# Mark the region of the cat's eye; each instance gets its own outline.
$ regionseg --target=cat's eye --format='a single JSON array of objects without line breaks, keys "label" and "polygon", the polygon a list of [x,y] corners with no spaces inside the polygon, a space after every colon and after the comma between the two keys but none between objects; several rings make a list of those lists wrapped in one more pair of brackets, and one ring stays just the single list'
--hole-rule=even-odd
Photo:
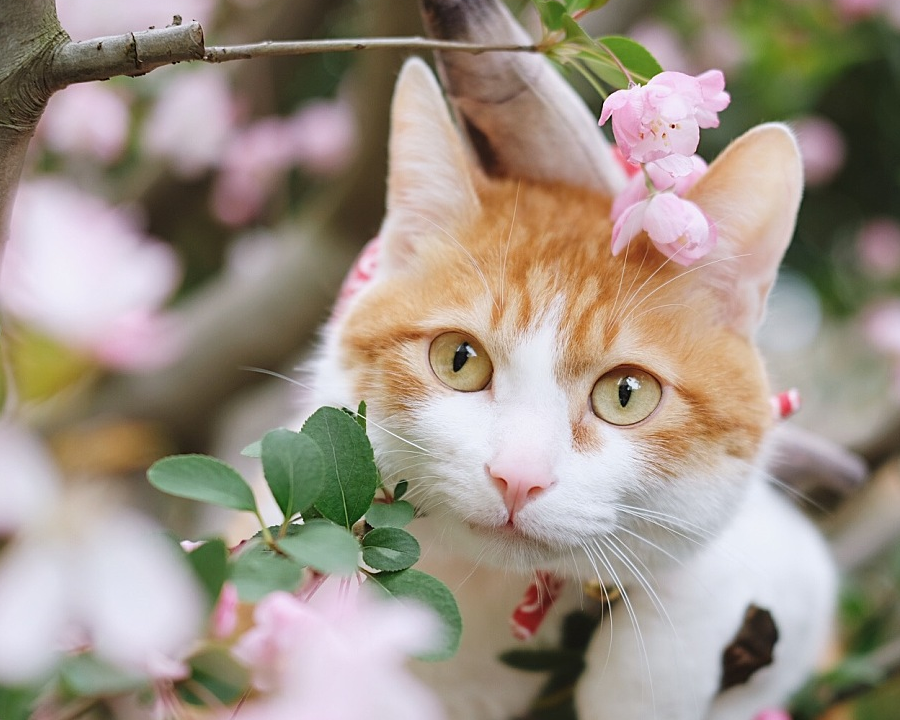
[{"label": "cat's eye", "polygon": [[473,392],[483,390],[490,382],[493,372],[493,368],[490,358],[478,341],[467,335],[457,332],[446,332],[433,339],[429,353],[430,364],[435,374],[444,384],[453,389],[464,392]]},{"label": "cat's eye", "polygon": [[594,413],[603,420],[611,424],[619,426],[633,425],[647,418],[658,406],[662,397],[662,388],[658,380],[645,371],[631,367],[619,367],[603,375],[595,384],[591,394],[591,402]]}]

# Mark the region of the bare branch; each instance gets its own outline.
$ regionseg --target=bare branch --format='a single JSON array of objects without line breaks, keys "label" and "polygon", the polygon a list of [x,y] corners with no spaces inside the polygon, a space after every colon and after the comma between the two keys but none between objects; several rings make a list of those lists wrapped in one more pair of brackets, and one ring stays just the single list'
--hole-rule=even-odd
[{"label": "bare branch", "polygon": [[540,48],[533,44],[484,44],[465,42],[438,40],[420,37],[398,37],[394,38],[365,38],[353,39],[264,42],[250,44],[229,46],[215,46],[207,48],[203,61],[217,63],[239,59],[248,59],[270,56],[291,56],[331,52],[344,52],[381,49],[422,50],[449,50],[479,54],[487,52],[524,52],[531,53],[540,52]]},{"label": "bare branch", "polygon": [[67,43],[60,48],[52,60],[49,72],[52,84],[58,89],[74,83],[102,80],[121,75],[130,76],[141,75],[162,66],[179,62],[204,59],[203,31],[199,23],[193,22],[186,25],[178,24],[163,28]]}]

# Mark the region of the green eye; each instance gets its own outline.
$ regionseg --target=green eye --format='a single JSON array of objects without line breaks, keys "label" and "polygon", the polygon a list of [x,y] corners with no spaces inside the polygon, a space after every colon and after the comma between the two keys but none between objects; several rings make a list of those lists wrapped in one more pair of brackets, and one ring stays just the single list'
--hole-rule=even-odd
[{"label": "green eye", "polygon": [[608,372],[597,381],[591,393],[591,402],[594,413],[603,420],[611,424],[619,426],[633,425],[647,418],[658,406],[662,396],[662,389],[658,380],[645,371],[628,367],[621,367]]},{"label": "green eye", "polygon": [[435,338],[430,347],[429,358],[431,366],[436,376],[446,385],[452,389],[464,392],[474,392],[484,389],[490,381],[493,371],[492,363],[480,343],[470,336],[456,332],[447,332]]}]

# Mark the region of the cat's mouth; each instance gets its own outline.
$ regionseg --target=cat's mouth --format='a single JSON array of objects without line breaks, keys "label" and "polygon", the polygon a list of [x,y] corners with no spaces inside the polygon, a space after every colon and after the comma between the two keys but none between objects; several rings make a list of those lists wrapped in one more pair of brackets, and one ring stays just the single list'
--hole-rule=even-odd
[{"label": "cat's mouth", "polygon": [[555,555],[558,548],[544,539],[536,535],[522,526],[511,521],[504,524],[486,524],[467,520],[465,524],[467,528],[480,538],[504,545],[510,549],[518,549],[545,554]]}]

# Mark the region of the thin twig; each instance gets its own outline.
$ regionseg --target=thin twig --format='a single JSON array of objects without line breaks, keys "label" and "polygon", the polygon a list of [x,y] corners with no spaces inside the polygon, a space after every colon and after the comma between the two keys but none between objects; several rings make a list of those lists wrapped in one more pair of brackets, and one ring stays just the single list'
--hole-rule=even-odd
[{"label": "thin twig", "polygon": [[207,62],[216,63],[239,59],[248,59],[270,56],[291,56],[331,52],[342,52],[383,49],[456,51],[477,54],[488,52],[541,52],[537,45],[505,44],[493,45],[456,41],[439,40],[415,36],[410,37],[342,39],[327,40],[279,41],[267,41],[242,45],[207,47],[203,60]]}]

